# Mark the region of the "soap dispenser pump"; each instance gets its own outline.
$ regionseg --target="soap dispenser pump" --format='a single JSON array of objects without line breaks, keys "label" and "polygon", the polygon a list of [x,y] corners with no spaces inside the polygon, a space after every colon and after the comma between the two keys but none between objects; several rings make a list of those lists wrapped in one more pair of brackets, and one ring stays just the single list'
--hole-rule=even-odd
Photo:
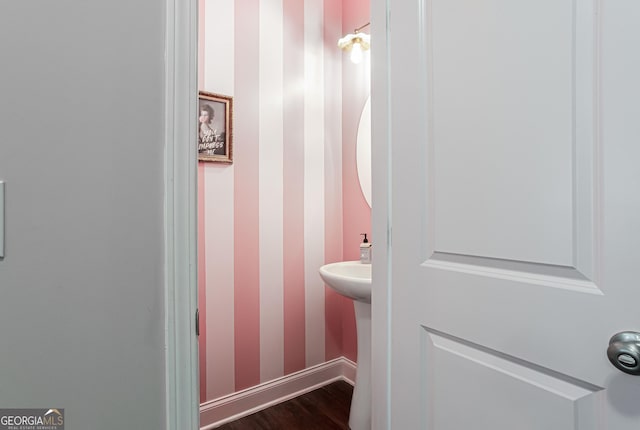
[{"label": "soap dispenser pump", "polygon": [[360,245],[360,262],[366,264],[370,264],[371,262],[371,246],[373,246],[369,242],[367,238],[367,233],[362,233],[364,234],[360,234],[365,237]]}]

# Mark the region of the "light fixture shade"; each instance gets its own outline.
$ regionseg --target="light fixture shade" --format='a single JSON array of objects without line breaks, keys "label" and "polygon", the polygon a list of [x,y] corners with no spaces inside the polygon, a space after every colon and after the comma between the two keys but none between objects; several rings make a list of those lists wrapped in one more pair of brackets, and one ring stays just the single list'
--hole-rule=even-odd
[{"label": "light fixture shade", "polygon": [[370,35],[365,33],[357,32],[353,34],[348,34],[342,38],[338,42],[338,46],[342,49],[346,51],[351,51],[354,44],[359,44],[362,50],[365,51],[370,48]]}]

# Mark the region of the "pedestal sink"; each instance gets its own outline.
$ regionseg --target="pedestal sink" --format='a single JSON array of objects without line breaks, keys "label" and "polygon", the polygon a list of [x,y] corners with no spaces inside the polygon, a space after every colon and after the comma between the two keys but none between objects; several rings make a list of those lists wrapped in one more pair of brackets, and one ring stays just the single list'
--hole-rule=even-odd
[{"label": "pedestal sink", "polygon": [[319,269],[320,275],[326,284],[340,294],[354,300],[357,336],[357,366],[356,377],[349,418],[349,425],[351,430],[371,430],[371,373],[370,369],[371,355],[371,264],[365,264],[358,261],[346,261],[324,265]]}]

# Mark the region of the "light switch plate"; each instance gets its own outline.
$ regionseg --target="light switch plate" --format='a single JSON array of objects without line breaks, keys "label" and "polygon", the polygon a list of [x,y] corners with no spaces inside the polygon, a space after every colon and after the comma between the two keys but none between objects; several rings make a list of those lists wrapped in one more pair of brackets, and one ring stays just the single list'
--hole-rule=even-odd
[{"label": "light switch plate", "polygon": [[5,185],[4,181],[0,181],[0,258],[4,258],[4,241],[5,219],[4,221],[5,216],[5,212],[4,208],[5,202]]}]

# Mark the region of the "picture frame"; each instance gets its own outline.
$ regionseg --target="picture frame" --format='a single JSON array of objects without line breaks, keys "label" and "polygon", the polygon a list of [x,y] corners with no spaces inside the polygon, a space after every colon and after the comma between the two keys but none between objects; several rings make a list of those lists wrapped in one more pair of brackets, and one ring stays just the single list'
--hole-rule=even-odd
[{"label": "picture frame", "polygon": [[233,163],[233,98],[229,96],[202,91],[199,90],[197,128],[197,140],[198,160],[208,162]]}]

